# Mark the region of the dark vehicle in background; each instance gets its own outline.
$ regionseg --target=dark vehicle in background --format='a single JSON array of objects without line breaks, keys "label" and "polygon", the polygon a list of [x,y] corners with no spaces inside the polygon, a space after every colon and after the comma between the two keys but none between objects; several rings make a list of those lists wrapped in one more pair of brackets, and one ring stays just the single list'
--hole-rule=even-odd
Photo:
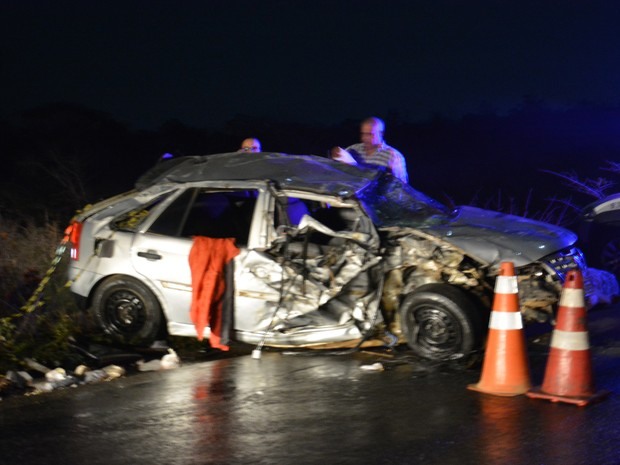
[{"label": "dark vehicle in background", "polygon": [[[197,330],[189,314],[195,289],[189,259],[197,238],[209,238],[214,250],[232,237],[239,252],[224,272],[227,278],[222,310],[228,324],[221,338],[275,347],[331,347],[383,339],[394,335],[422,357],[440,359],[479,350],[484,342],[497,272],[502,261],[512,261],[517,271],[521,309],[526,322],[552,319],[567,270],[582,269],[587,283],[589,274],[580,250],[575,247],[577,235],[560,227],[515,216],[464,206],[451,210],[381,170],[358,168],[317,156],[270,153],[235,153],[177,158],[157,164],[137,181],[136,189],[89,207],[74,218],[72,236],[71,289],[107,334],[129,343],[149,343],[166,331],[170,335],[196,337]],[[209,338],[212,328],[206,327],[202,336]],[[587,297],[597,290],[588,285]]]},{"label": "dark vehicle in background", "polygon": [[580,242],[587,254],[588,265],[608,271],[620,279],[620,193],[616,193],[590,204],[584,208],[582,215],[582,222],[580,231]]}]

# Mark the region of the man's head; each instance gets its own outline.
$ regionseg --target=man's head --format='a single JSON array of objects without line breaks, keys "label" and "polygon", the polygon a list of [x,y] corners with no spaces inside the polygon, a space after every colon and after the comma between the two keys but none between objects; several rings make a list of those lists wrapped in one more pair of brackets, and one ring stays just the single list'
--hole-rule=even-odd
[{"label": "man's head", "polygon": [[261,144],[259,140],[255,138],[247,138],[242,141],[242,142],[241,146],[239,150],[241,152],[260,152],[261,150]]},{"label": "man's head", "polygon": [[360,130],[361,141],[366,147],[368,149],[377,147],[383,143],[383,135],[385,126],[383,121],[381,119],[374,117],[369,117],[362,121]]}]

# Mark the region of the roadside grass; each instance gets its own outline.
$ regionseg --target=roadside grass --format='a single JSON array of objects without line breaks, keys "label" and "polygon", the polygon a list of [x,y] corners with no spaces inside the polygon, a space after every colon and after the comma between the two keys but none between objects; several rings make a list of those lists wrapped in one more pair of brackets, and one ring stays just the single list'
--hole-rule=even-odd
[{"label": "roadside grass", "polygon": [[[524,217],[564,227],[570,228],[579,222],[583,207],[593,201],[602,199],[614,192],[618,191],[617,182],[607,177],[583,178],[574,172],[558,172],[547,170],[540,170],[545,173],[560,179],[564,188],[557,190],[564,195],[545,198],[534,198],[534,188],[529,189],[526,194],[518,197],[499,190],[494,195],[481,198],[477,195],[469,200],[468,205]],[[615,176],[620,175],[620,162],[607,161],[599,170]]]},{"label": "roadside grass", "polygon": [[11,218],[1,217],[0,222],[0,372],[23,369],[24,360],[31,358],[45,365],[55,367],[65,362],[70,352],[69,347],[73,338],[80,334],[83,321],[67,287],[65,271],[68,251],[58,248],[63,238],[63,229],[57,224],[46,221],[39,223],[30,218]]}]

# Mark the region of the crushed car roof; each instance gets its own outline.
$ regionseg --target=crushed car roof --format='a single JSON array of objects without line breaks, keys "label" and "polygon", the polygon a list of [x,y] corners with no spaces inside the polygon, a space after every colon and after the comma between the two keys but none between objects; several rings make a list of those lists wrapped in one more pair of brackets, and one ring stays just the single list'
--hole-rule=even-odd
[{"label": "crushed car roof", "polygon": [[136,183],[136,189],[141,190],[153,185],[167,182],[176,183],[230,180],[269,180],[282,187],[312,191],[312,192],[336,194],[346,197],[358,192],[379,177],[384,172],[380,169],[361,168],[314,155],[292,155],[280,153],[244,153],[235,152],[219,154],[173,158],[159,163],[141,176]]}]

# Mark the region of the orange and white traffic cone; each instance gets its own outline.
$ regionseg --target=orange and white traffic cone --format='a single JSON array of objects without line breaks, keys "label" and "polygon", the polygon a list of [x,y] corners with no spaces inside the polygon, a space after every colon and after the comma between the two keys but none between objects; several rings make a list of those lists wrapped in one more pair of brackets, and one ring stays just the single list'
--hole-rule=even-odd
[{"label": "orange and white traffic cone", "polygon": [[584,294],[582,274],[575,269],[567,273],[560,299],[556,325],[552,335],[549,354],[542,386],[531,390],[527,393],[527,397],[545,399],[554,402],[564,402],[583,406],[607,396],[608,391],[595,392],[592,372]]},{"label": "orange and white traffic cone", "polygon": [[495,284],[495,292],[489,324],[489,331],[483,364],[481,379],[477,384],[469,385],[468,389],[501,396],[513,396],[526,393],[531,386],[527,356],[526,344],[519,304],[517,279],[512,262],[501,262],[500,271]]}]

